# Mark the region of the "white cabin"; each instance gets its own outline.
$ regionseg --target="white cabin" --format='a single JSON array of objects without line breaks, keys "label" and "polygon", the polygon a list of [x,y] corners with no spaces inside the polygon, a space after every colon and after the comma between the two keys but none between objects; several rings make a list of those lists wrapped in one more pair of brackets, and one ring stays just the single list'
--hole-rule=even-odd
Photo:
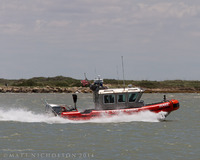
[{"label": "white cabin", "polygon": [[113,89],[101,89],[97,91],[99,92],[94,93],[94,97],[95,109],[112,109],[129,108],[136,108],[144,106],[144,104],[140,99],[144,91],[145,90],[143,90],[139,88],[115,88]]}]

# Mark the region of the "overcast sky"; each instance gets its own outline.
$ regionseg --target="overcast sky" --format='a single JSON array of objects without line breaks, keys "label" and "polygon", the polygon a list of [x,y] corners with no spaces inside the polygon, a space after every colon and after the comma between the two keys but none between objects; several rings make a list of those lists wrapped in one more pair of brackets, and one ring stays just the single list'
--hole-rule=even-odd
[{"label": "overcast sky", "polygon": [[93,79],[98,74],[103,78],[123,79],[122,72],[121,56],[123,56],[124,61],[125,79],[142,80],[168,80],[172,79],[193,80],[200,80],[200,0],[94,0],[0,0],[0,78],[16,79],[38,77],[38,76],[49,77],[61,75],[80,79],[84,78],[84,74],[86,71],[88,79]]}]

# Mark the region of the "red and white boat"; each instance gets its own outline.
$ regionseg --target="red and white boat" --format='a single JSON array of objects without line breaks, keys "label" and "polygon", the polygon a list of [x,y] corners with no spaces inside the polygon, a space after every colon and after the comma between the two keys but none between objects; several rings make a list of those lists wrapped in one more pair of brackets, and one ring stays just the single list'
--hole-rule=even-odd
[{"label": "red and white boat", "polygon": [[167,114],[164,114],[165,118],[170,113],[175,110],[179,109],[179,101],[175,99],[167,100],[165,95],[164,94],[164,98],[161,102],[157,102],[152,104],[146,104],[142,101],[140,100],[144,90],[140,88],[131,88],[133,87],[126,88],[122,88],[108,89],[104,87],[103,86],[103,81],[102,79],[99,79],[95,80],[93,85],[89,86],[93,90],[94,104],[95,105],[94,109],[87,109],[83,112],[79,112],[76,107],[77,98],[77,94],[73,94],[74,105],[73,107],[66,105],[48,104],[47,102],[46,107],[46,111],[48,111],[52,112],[57,116],[58,116],[72,120],[88,120],[100,117],[107,116],[109,117],[115,115],[123,114],[130,115],[138,112],[145,111],[149,111],[157,113],[161,112],[161,111]]}]

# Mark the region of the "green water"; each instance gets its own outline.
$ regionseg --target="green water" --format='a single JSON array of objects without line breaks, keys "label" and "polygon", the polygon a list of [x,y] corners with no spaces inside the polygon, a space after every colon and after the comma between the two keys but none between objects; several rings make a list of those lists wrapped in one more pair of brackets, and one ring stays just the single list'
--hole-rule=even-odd
[{"label": "green water", "polygon": [[[198,160],[200,156],[200,139],[199,141],[200,121],[199,117],[200,111],[200,94],[167,94],[168,99],[178,99],[181,105],[180,109],[172,113],[162,122],[158,121],[155,114],[145,113],[128,117],[122,116],[106,119],[91,120],[86,122],[82,121],[78,122],[71,121],[57,117],[50,117],[44,113],[44,99],[51,103],[64,103],[73,105],[71,94],[0,94],[0,159],[4,160],[39,159],[46,160],[63,159],[105,159],[110,160],[114,159],[153,160]],[[77,105],[80,110],[93,107],[92,98],[92,94],[78,94],[78,101]],[[162,100],[164,94],[144,94],[142,99],[148,103]]]}]

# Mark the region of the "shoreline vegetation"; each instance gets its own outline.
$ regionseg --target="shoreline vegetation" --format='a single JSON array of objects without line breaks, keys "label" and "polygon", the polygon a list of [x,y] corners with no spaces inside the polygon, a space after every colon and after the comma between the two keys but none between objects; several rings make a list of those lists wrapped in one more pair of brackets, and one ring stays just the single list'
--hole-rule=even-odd
[{"label": "shoreline vegetation", "polygon": [[[58,76],[56,77],[36,77],[29,79],[10,80],[6,79],[0,79],[0,93],[92,93],[92,92],[89,87],[90,86],[84,87],[82,86],[81,81],[81,80],[68,77]],[[200,81],[192,80],[191,81],[185,80],[175,80],[155,81],[143,80],[139,81],[131,80],[126,80],[125,82],[126,86],[131,85],[134,87],[139,87],[144,89],[146,94],[147,93],[200,93]],[[123,87],[123,80],[109,79],[104,79],[104,86],[106,86],[109,88],[114,88]],[[93,83],[93,80],[89,81],[91,83]]]}]

